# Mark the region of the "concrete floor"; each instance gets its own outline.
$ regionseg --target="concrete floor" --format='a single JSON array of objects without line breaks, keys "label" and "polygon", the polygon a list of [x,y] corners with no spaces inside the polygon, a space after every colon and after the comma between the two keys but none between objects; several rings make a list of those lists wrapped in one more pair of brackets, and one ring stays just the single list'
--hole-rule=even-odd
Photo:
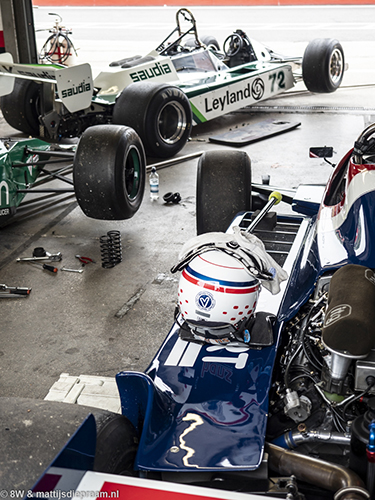
[{"label": "concrete floor", "polygon": [[[62,373],[95,375],[111,377],[121,370],[144,371],[172,325],[177,292],[178,276],[172,275],[169,269],[176,261],[181,246],[195,234],[195,185],[197,158],[159,171],[160,179],[160,199],[151,203],[147,187],[142,206],[133,219],[121,222],[94,221],[85,217],[73,198],[64,199],[29,214],[21,209],[11,223],[0,230],[0,282],[12,286],[27,286],[33,289],[27,299],[0,299],[0,392],[2,396],[16,396],[43,399]],[[375,120],[375,98],[373,52],[367,43],[347,42],[345,49],[350,67],[341,89],[330,95],[314,95],[304,91],[301,83],[294,92],[194,128],[192,138],[180,154],[226,148],[208,142],[209,135],[270,118],[301,122],[301,126],[292,131],[242,148],[250,154],[254,182],[261,182],[262,175],[271,174],[271,185],[290,188],[302,183],[325,183],[332,169],[324,161],[308,159],[309,146],[332,145],[337,153],[333,161],[339,161],[366,125]],[[82,274],[58,272],[56,276],[33,266],[16,262],[17,257],[31,255],[34,248],[40,246],[53,253],[59,251],[64,256],[60,266],[79,268],[76,254],[92,257],[97,263],[85,266]],[[113,269],[102,269],[100,261],[99,237],[114,229],[121,230],[123,262]],[[165,205],[161,197],[168,191],[180,192],[182,199],[178,205]],[[19,133],[8,126],[1,117],[0,124],[0,137],[22,137]],[[289,207],[284,206],[280,208],[289,212]],[[149,165],[157,160],[149,158]]]}]

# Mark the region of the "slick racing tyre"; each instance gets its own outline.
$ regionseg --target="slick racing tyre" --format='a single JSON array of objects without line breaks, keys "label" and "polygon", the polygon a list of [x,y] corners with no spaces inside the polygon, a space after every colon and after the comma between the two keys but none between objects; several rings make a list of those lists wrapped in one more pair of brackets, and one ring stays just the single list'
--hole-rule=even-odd
[{"label": "slick racing tyre", "polygon": [[33,81],[16,78],[13,91],[9,94],[1,97],[0,102],[0,108],[7,123],[12,127],[28,135],[35,136],[39,136],[39,122],[38,118],[39,114],[38,110],[40,97],[41,85]]},{"label": "slick racing tyre", "polygon": [[341,44],[335,39],[315,39],[310,42],[306,48],[302,61],[302,70],[303,80],[308,90],[317,93],[330,93],[336,91],[341,84],[343,77],[345,67],[344,54]]},{"label": "slick racing tyre", "polygon": [[147,155],[164,158],[172,157],[182,149],[189,138],[192,125],[192,115],[189,101],[186,95],[177,87],[166,84],[147,82],[138,82],[130,85],[122,91],[114,106],[113,123],[125,125],[133,128],[140,136],[144,145]]},{"label": "slick racing tyre", "polygon": [[241,211],[248,211],[251,207],[251,166],[249,157],[246,152],[227,150],[229,151],[214,151],[206,152],[199,158],[197,173],[196,200],[196,214],[197,234],[220,231],[225,232],[236,214]]},{"label": "slick racing tyre", "polygon": [[95,417],[97,429],[97,438],[96,451],[94,465],[94,471],[108,473],[123,475],[136,475],[133,468],[134,462],[138,447],[138,439],[136,430],[132,424],[125,416],[118,414],[113,414],[109,413],[101,415]]},{"label": "slick racing tyre", "polygon": [[90,218],[105,220],[122,220],[131,218],[140,207],[144,194],[146,171],[146,161],[142,142],[134,130],[128,127],[117,125],[98,125],[87,128],[80,139],[74,161],[73,178],[75,191],[78,203],[85,214]]}]

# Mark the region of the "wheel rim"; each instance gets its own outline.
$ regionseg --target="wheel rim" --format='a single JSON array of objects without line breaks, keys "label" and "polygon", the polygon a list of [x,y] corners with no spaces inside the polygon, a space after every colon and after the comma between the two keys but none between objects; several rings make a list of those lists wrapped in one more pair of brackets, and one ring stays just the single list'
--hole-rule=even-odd
[{"label": "wheel rim", "polygon": [[127,156],[125,160],[125,184],[127,195],[130,200],[134,200],[136,197],[139,191],[141,175],[140,176],[141,164],[141,159],[140,154],[137,148],[133,146],[131,147]]},{"label": "wheel rim", "polygon": [[343,57],[341,52],[339,49],[335,49],[332,53],[330,59],[329,70],[330,78],[333,84],[336,85],[339,83],[342,77],[343,71]]},{"label": "wheel rim", "polygon": [[187,117],[183,106],[177,102],[169,102],[162,107],[157,118],[158,133],[160,137],[165,143],[173,145],[179,142],[187,128]]}]

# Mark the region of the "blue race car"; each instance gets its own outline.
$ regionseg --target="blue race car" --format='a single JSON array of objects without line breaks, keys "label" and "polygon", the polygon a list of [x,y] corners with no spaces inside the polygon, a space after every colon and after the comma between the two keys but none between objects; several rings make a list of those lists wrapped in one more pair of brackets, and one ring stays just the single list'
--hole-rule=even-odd
[{"label": "blue race car", "polygon": [[[29,485],[31,498],[40,492],[75,491],[77,498],[92,487],[98,499],[105,492],[124,498],[143,498],[146,494],[171,498],[258,498],[319,499],[323,498],[366,499],[374,495],[375,411],[375,329],[375,252],[373,230],[375,203],[375,124],[362,132],[353,146],[335,168],[326,186],[301,186],[293,196],[287,192],[283,199],[291,202],[296,215],[280,215],[270,209],[281,199],[276,191],[256,214],[251,191],[266,193],[269,187],[252,184],[248,154],[236,150],[205,153],[199,160],[197,184],[197,237],[186,243],[172,271],[181,271],[176,321],[145,373],[123,371],[116,377],[123,415],[68,405],[66,421],[78,422],[88,412],[92,412],[35,486]],[[18,424],[13,411],[3,413],[4,425],[25,436],[24,413]],[[332,151],[327,147],[311,152],[326,159]],[[35,404],[40,410],[46,404],[52,414],[52,403],[40,402]],[[64,412],[58,404],[54,411],[64,420]],[[28,437],[32,441],[34,426],[29,426]],[[21,408],[33,408],[28,400]]]}]

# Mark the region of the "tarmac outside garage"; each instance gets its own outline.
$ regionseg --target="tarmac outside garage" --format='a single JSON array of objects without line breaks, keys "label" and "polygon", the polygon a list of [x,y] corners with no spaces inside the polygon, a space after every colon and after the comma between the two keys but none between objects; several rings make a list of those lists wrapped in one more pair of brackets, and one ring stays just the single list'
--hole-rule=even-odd
[{"label": "tarmac outside garage", "polygon": [[[7,226],[0,229],[0,282],[12,286],[26,286],[33,289],[29,297],[17,299],[0,299],[0,395],[44,399],[53,385],[66,373],[73,378],[82,375],[95,377],[110,385],[116,373],[122,370],[144,371],[173,323],[179,276],[171,273],[182,245],[196,234],[195,207],[196,170],[198,159],[194,158],[159,170],[160,193],[158,201],[150,202],[148,186],[140,209],[132,219],[118,222],[98,221],[87,218],[78,207],[74,196],[64,196],[35,205],[25,205]],[[375,6],[280,8],[191,8],[197,20],[199,33],[214,34],[221,43],[234,29],[241,28],[250,36],[271,46],[276,52],[301,56],[308,41],[317,37],[334,37],[342,43],[349,68],[344,77],[342,86],[336,93],[319,95],[306,92],[302,83],[289,93],[193,128],[191,139],[178,156],[228,148],[208,141],[210,136],[250,125],[255,128],[266,119],[301,123],[294,130],[242,147],[251,157],[253,182],[261,183],[264,175],[270,175],[270,183],[281,188],[295,188],[301,183],[325,183],[332,169],[324,160],[309,159],[309,146],[334,146],[336,162],[349,150],[364,127],[375,120],[375,43],[373,39]],[[81,62],[91,62],[95,72],[114,60],[151,50],[173,29],[176,8],[58,8],[66,24],[72,27]],[[61,252],[63,257],[58,267],[82,269],[82,273],[65,272],[49,273],[38,267],[15,261],[19,257],[30,256],[36,246],[52,253]],[[122,263],[108,270],[101,266],[100,237],[111,230],[121,231]],[[51,25],[50,7],[34,9],[36,29]],[[9,127],[1,116],[0,137],[24,137]],[[178,204],[164,204],[163,194],[180,192],[181,200]],[[82,266],[75,255],[88,256],[96,262]],[[280,210],[290,212],[290,207],[282,202]],[[154,158],[148,158],[148,166],[159,161]],[[46,35],[38,31],[38,43]]]}]

